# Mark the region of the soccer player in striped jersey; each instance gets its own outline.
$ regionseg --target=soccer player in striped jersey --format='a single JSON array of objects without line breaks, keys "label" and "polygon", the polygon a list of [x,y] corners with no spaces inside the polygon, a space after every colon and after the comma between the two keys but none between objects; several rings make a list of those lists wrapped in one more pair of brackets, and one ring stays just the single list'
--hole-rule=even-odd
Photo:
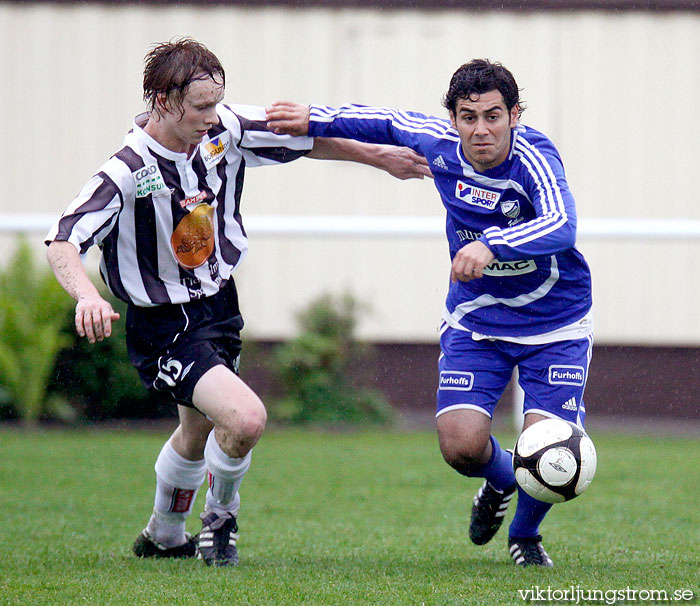
[{"label": "soccer player in striped jersey", "polygon": [[[400,178],[431,176],[424,159],[410,150],[339,140],[274,135],[266,128],[264,108],[222,104],[226,74],[216,56],[200,43],[186,38],[155,46],[145,58],[144,95],[150,111],[137,117],[122,146],[92,177],[46,236],[49,262],[62,286],[76,300],[75,321],[77,332],[93,343],[109,336],[118,315],[96,289],[82,265],[81,257],[93,244],[101,248],[100,274],[112,293],[129,305],[126,319],[128,353],[146,387],[167,392],[178,406],[180,423],[156,460],[156,493],[153,514],[132,548],[138,557],[199,557],[211,566],[237,564],[239,486],[250,465],[252,449],[263,432],[267,415],[261,400],[237,375],[242,324],[232,273],[246,255],[247,241],[239,209],[245,168],[287,162],[303,156],[360,162],[383,169]],[[201,532],[194,538],[185,533],[185,521],[191,512],[195,497],[207,474],[209,481]]]},{"label": "soccer player in striped jersey", "polygon": [[[523,108],[514,76],[500,64],[477,58],[456,70],[443,101],[450,120],[389,108],[349,105],[336,109],[319,105],[304,106],[281,101],[268,108],[268,124],[276,133],[353,138],[360,141],[408,146],[428,159],[446,214],[446,229],[451,259],[451,278],[441,332],[437,405],[437,427],[441,451],[446,462],[463,475],[485,478],[472,506],[470,537],[479,546],[491,540],[502,523],[509,502],[516,492],[511,453],[501,448],[491,433],[492,414],[516,367],[524,393],[525,427],[548,417],[562,418],[582,425],[585,414],[583,396],[592,348],[591,283],[588,265],[576,247],[576,210],[558,151],[545,135],[519,122]],[[539,527],[550,507],[518,489],[517,509],[509,530],[508,551],[516,565],[552,566],[552,562],[543,547]]]}]

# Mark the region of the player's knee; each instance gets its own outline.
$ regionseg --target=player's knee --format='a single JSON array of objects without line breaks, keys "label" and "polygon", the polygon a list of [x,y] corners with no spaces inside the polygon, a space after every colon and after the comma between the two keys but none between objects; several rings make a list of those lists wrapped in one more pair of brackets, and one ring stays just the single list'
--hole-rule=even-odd
[{"label": "player's knee", "polygon": [[264,406],[261,401],[258,401],[258,405],[246,411],[242,416],[239,432],[246,442],[251,443],[250,448],[259,440],[265,428],[267,419],[267,414]]},{"label": "player's knee", "polygon": [[229,415],[224,415],[216,427],[217,438],[222,449],[229,457],[239,458],[245,456],[255,445],[261,437],[266,425],[267,413],[261,401],[257,401],[241,410],[231,411]]},{"label": "player's knee", "polygon": [[470,476],[476,473],[483,467],[484,446],[476,444],[468,444],[460,441],[445,439],[440,439],[440,448],[444,461],[461,474]]}]

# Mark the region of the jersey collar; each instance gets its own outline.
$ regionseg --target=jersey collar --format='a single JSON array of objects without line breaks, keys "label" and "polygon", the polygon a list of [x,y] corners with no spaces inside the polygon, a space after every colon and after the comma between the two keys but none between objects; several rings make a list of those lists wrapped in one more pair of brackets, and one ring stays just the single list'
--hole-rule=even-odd
[{"label": "jersey collar", "polygon": [[136,116],[133,123],[133,131],[139,141],[144,144],[160,156],[169,160],[177,162],[187,161],[188,157],[188,153],[183,153],[175,152],[165,147],[147,133],[143,128],[147,122],[149,113],[143,113]]}]

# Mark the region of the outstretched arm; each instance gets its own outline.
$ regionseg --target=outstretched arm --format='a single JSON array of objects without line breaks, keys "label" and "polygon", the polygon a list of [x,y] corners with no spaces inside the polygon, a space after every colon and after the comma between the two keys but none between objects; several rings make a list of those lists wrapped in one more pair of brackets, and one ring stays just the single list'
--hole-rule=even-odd
[{"label": "outstretched arm", "polygon": [[284,134],[296,136],[304,136],[308,135],[310,110],[308,106],[288,101],[277,101],[266,109],[267,117],[267,124],[269,129],[276,134]]},{"label": "outstretched arm", "polygon": [[[432,177],[427,160],[421,155],[408,148],[389,145],[368,144],[349,139],[327,138],[315,138],[313,150],[307,156],[311,158],[352,161],[369,165],[384,170],[393,176],[402,180],[416,178]],[[288,134],[298,136],[308,135],[309,123],[309,106],[284,101],[274,103],[267,111],[268,127],[277,134]]]},{"label": "outstretched arm", "polygon": [[396,178],[404,180],[413,178],[422,179],[427,176],[433,178],[426,159],[409,148],[386,145],[369,144],[348,139],[326,138],[315,138],[313,148],[307,157],[321,159],[341,160],[352,161],[369,165],[384,170]]},{"label": "outstretched arm", "polygon": [[82,264],[78,251],[72,243],[65,241],[54,241],[49,245],[47,255],[49,263],[58,281],[68,294],[77,301],[75,312],[75,324],[77,333],[82,337],[86,336],[90,343],[101,341],[106,337],[111,336],[111,323],[121,317],[113,309],[110,303],[103,299],[94,285],[89,278]]}]

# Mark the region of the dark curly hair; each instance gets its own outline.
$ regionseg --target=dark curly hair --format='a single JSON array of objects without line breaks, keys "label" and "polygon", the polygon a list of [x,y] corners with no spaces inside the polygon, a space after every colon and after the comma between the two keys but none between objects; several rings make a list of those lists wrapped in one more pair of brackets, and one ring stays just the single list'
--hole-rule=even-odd
[{"label": "dark curly hair", "polygon": [[502,95],[508,112],[517,104],[519,108],[518,116],[526,109],[519,96],[520,91],[512,73],[499,62],[492,62],[487,59],[475,59],[461,66],[452,76],[448,90],[443,99],[443,106],[454,115],[458,99],[470,99],[493,90],[498,90]]},{"label": "dark curly hair", "polygon": [[156,44],[144,58],[145,63],[143,83],[144,99],[151,111],[157,111],[156,102],[158,95],[163,94],[167,95],[178,109],[184,114],[183,102],[187,88],[193,81],[211,78],[218,84],[225,85],[225,72],[218,58],[202,44],[190,38],[184,37],[165,43]]}]

